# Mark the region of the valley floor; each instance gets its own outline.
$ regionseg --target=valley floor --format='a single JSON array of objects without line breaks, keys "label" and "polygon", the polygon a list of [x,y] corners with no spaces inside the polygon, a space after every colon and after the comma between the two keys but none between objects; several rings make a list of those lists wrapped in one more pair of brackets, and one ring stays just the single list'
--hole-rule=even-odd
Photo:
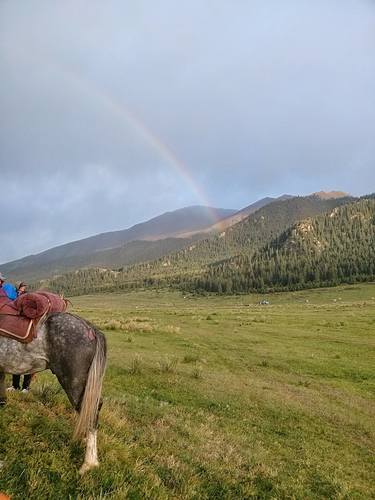
[{"label": "valley floor", "polygon": [[10,394],[8,406],[0,412],[0,488],[14,499],[69,498],[195,499],[252,498],[371,498],[375,481],[374,465],[375,321],[375,283],[266,296],[212,297],[199,298],[163,291],[151,291],[78,297],[72,299],[75,312],[99,325],[106,333],[109,345],[109,361],[105,382],[99,437],[100,468],[79,479],[77,471],[82,460],[82,447],[70,441],[74,418],[66,397],[50,372],[37,375],[30,395]]}]

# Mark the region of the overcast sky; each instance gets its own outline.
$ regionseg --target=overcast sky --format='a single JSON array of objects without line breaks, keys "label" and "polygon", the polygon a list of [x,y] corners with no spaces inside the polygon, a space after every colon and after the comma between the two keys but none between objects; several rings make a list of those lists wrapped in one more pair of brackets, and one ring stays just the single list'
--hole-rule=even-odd
[{"label": "overcast sky", "polygon": [[1,232],[0,263],[96,233],[125,228],[165,211],[202,203],[225,208],[241,208],[262,197],[286,193],[305,194],[320,190],[340,189],[357,195],[375,191],[375,2],[371,0],[174,0],[102,1],[54,0],[0,1],[0,228]]}]

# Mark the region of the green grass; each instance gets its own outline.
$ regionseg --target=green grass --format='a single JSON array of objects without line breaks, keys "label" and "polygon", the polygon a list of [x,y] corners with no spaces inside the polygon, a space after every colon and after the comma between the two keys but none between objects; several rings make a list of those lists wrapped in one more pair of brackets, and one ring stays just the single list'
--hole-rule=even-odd
[{"label": "green grass", "polygon": [[375,305],[375,284],[270,295],[268,306],[259,306],[260,296],[185,298],[177,293],[152,291],[73,298],[74,311],[101,326],[106,333],[109,345],[109,362],[105,382],[99,437],[100,468],[80,478],[77,472],[83,458],[83,447],[71,440],[74,417],[66,397],[51,374],[38,374],[30,395],[10,394],[8,407],[0,412],[0,461],[4,462],[0,475],[0,489],[16,499],[67,498],[161,499],[174,498],[216,499],[265,498],[372,498],[374,485]]}]

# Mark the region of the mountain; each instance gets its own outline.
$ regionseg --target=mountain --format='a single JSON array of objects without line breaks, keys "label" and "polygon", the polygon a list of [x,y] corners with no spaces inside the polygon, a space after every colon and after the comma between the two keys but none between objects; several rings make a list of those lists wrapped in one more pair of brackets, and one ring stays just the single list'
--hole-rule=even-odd
[{"label": "mountain", "polygon": [[139,262],[152,261],[172,252],[188,247],[199,239],[203,239],[240,221],[258,209],[276,200],[290,199],[290,195],[284,195],[278,198],[267,197],[260,200],[239,211],[227,209],[197,206],[188,207],[163,214],[148,221],[136,225],[124,230],[104,233],[53,248],[39,254],[30,256],[1,265],[2,272],[8,275],[11,280],[19,280],[34,281],[88,267],[109,268],[117,268],[131,265]]},{"label": "mountain", "polygon": [[328,212],[356,200],[352,198],[337,198],[323,199],[314,195],[304,197],[294,197],[272,202],[251,214],[245,219],[219,234],[215,234],[201,240],[198,239],[182,249],[165,255],[158,259],[128,266],[118,271],[108,270],[81,270],[44,283],[57,291],[64,291],[69,294],[83,293],[100,290],[112,290],[158,284],[170,284],[174,286],[181,286],[185,283],[190,284],[201,280],[203,288],[212,277],[207,278],[207,271],[216,267],[220,269],[221,262],[231,262],[231,259],[247,259],[278,238],[297,222]]},{"label": "mountain", "polygon": [[234,257],[220,263],[213,264],[204,276],[199,277],[191,286],[193,288],[228,293],[233,292],[293,290],[321,286],[332,286],[341,283],[352,283],[362,281],[373,281],[375,277],[375,199],[371,197],[337,207],[327,213],[295,223],[278,237],[253,254]]},{"label": "mountain", "polygon": [[[214,224],[200,231],[207,233],[221,232],[230,227],[240,222],[256,211],[265,206],[275,201],[283,201],[294,197],[286,194],[276,198],[270,197],[266,197],[259,200],[227,217],[220,220]],[[193,233],[186,233],[180,235],[183,237],[191,237]]]},{"label": "mountain", "polygon": [[239,211],[232,215],[218,222],[210,227],[215,228],[221,231],[240,222],[256,211],[276,201],[284,201],[293,198],[294,196],[285,194],[275,198],[271,197],[267,197],[263,198]]},{"label": "mountain", "polygon": [[148,273],[158,275],[167,275],[193,273],[199,272],[208,264],[239,255],[251,253],[271,241],[297,221],[320,214],[353,200],[354,198],[340,198],[322,199],[314,195],[304,197],[293,197],[274,201],[261,208],[238,223],[219,233],[198,241],[186,248],[165,256],[158,260],[148,264]]},{"label": "mountain", "polygon": [[331,191],[329,192],[322,191],[314,193],[310,196],[316,196],[319,198],[324,200],[331,199],[346,198],[350,196],[349,194],[344,192],[338,191]]},{"label": "mountain", "polygon": [[54,276],[59,276],[65,273],[79,269],[90,268],[94,267],[101,268],[109,268],[114,269],[145,261],[151,261],[160,258],[166,254],[176,251],[185,247],[198,239],[199,234],[189,239],[181,238],[164,238],[160,240],[150,241],[143,241],[139,240],[131,241],[119,247],[87,254],[78,255],[55,261],[43,263],[39,262],[37,266],[28,266],[20,267],[11,273],[7,273],[10,280],[15,281],[20,280],[32,282],[38,280],[42,280]]},{"label": "mountain", "polygon": [[[1,272],[7,275],[12,280],[34,280],[80,268],[94,265],[108,267],[119,265],[126,265],[134,262],[134,247],[125,247],[129,242],[136,241],[149,241],[170,239],[158,245],[143,244],[138,243],[137,247],[141,254],[146,252],[148,259],[154,259],[166,253],[187,245],[192,240],[180,241],[174,241],[175,237],[182,233],[196,233],[217,221],[227,217],[236,212],[236,210],[197,206],[192,206],[165,213],[148,221],[136,225],[124,230],[104,233],[49,249],[39,254],[29,256],[1,265]],[[154,253],[150,253],[150,249],[154,249]],[[106,250],[110,250],[107,255]],[[119,258],[123,255],[124,259]]]}]

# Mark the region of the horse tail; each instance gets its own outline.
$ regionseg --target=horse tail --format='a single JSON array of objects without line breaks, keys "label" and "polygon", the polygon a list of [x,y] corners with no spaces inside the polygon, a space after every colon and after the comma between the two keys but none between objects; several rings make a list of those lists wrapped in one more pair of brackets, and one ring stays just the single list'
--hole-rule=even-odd
[{"label": "horse tail", "polygon": [[104,335],[99,331],[95,329],[96,337],[96,350],[89,370],[85,388],[80,407],[78,419],[74,433],[74,438],[79,439],[84,438],[90,430],[95,430],[97,425],[98,413],[100,409],[101,401],[102,384],[106,365],[106,341]]}]

